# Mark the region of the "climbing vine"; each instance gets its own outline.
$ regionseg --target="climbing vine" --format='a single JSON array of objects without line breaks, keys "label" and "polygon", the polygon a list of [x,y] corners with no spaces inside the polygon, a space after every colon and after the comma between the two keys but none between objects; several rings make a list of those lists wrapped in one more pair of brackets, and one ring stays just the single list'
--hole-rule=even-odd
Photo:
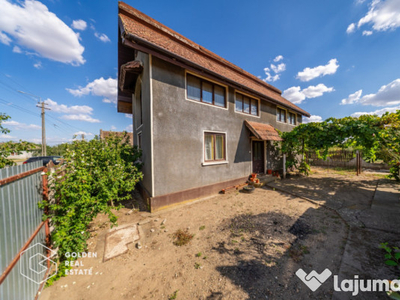
[{"label": "climbing vine", "polygon": [[44,217],[50,219],[50,224],[55,227],[51,235],[53,248],[57,249],[59,266],[57,276],[51,278],[52,282],[61,276],[65,276],[65,269],[68,269],[68,263],[64,263],[74,258],[68,257],[67,253],[80,253],[87,250],[87,239],[91,236],[87,230],[90,222],[100,213],[107,214],[112,224],[116,224],[117,218],[112,210],[121,208],[120,202],[131,197],[130,193],[142,177],[140,170],[141,164],[137,162],[141,155],[141,151],[136,146],[132,147],[127,136],[111,135],[101,140],[97,138],[89,141],[75,141],[67,145],[64,154],[64,163],[54,174],[49,173],[50,191],[55,194],[51,199],[43,201],[39,206],[43,208],[48,207],[48,214]]},{"label": "climbing vine", "polygon": [[400,155],[400,110],[395,113],[386,113],[380,117],[375,115],[363,115],[358,118],[352,117],[347,117],[339,119],[331,118],[319,123],[314,122],[300,125],[296,127],[290,132],[281,133],[283,140],[281,147],[281,151],[288,154],[287,167],[293,167],[301,170],[309,168],[304,160],[304,156],[306,152],[311,150],[316,152],[321,158],[326,159],[330,148],[335,147],[345,148],[350,147],[357,147],[362,149],[365,154],[373,160],[376,158],[376,153],[383,153],[385,161],[391,165],[391,175],[399,181],[398,174]]}]

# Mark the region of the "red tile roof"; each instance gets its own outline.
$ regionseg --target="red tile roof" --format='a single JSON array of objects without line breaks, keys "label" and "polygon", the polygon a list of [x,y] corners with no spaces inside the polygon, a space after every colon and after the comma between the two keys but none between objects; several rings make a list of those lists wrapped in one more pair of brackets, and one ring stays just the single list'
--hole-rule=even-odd
[{"label": "red tile roof", "polygon": [[283,140],[273,126],[266,124],[250,121],[244,120],[246,121],[244,121],[247,127],[257,139],[275,141],[281,141]]},{"label": "red tile roof", "polygon": [[[111,135],[115,135],[119,137],[123,137],[125,134],[125,132],[107,131],[103,131],[101,128],[100,131],[100,139],[104,139],[109,136]],[[133,140],[133,133],[129,132],[126,132],[127,136],[128,139],[129,137],[129,143],[133,146],[134,141]]]},{"label": "red tile roof", "polygon": [[162,24],[149,17],[141,12],[122,2],[119,2],[119,17],[124,30],[123,34],[125,38],[143,40],[159,48],[163,49],[178,58],[190,61],[205,70],[217,74],[268,98],[279,104],[290,108],[306,116],[310,116],[310,114],[281,96],[281,91],[251,74],[188,39]]}]

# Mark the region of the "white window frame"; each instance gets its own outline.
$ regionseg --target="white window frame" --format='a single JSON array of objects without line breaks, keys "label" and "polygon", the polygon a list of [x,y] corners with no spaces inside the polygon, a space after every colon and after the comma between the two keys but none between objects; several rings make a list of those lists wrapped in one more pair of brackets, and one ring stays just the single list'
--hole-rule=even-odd
[{"label": "white window frame", "polygon": [[[202,148],[202,165],[205,166],[216,165],[227,164],[229,163],[228,156],[227,147],[228,149],[227,142],[228,144],[227,137],[227,132],[218,131],[212,130],[203,130],[202,133],[202,141],[203,139]],[[206,162],[205,159],[205,135],[206,133],[217,134],[224,134],[225,136],[225,150],[224,148],[225,154],[225,160],[217,161]]]}]

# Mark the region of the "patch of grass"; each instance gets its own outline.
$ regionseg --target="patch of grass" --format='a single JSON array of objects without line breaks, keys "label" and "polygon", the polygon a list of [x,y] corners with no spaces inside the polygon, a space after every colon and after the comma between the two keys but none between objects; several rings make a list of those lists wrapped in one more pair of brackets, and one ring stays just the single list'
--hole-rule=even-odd
[{"label": "patch of grass", "polygon": [[234,244],[239,242],[235,240],[232,240],[231,243]]},{"label": "patch of grass", "polygon": [[179,229],[173,234],[173,238],[174,238],[173,244],[177,246],[181,246],[185,245],[191,241],[194,236],[194,234],[190,234],[187,229],[186,231]]},{"label": "patch of grass", "polygon": [[199,227],[199,230],[204,230],[205,229],[205,225],[201,225],[203,226]]},{"label": "patch of grass", "polygon": [[168,300],[173,300],[177,298],[177,295],[179,290],[174,291],[171,295],[168,296]]},{"label": "patch of grass", "polygon": [[167,228],[163,225],[159,228],[163,229]]},{"label": "patch of grass", "polygon": [[303,255],[308,254],[310,253],[309,249],[307,246],[301,245],[297,245],[295,246],[290,248],[288,252],[288,254],[295,262],[299,262],[303,259]]},{"label": "patch of grass", "polygon": [[195,269],[200,269],[201,268],[201,264],[200,264],[196,262],[194,265]]},{"label": "patch of grass", "polygon": [[200,252],[195,255],[197,257],[201,257],[202,255],[202,253]]}]

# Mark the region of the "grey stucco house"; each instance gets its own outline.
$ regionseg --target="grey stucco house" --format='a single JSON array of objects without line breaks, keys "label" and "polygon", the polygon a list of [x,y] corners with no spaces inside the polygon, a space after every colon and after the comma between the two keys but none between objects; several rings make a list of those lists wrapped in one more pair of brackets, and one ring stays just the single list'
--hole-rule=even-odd
[{"label": "grey stucco house", "polygon": [[118,53],[119,83],[117,108],[119,112],[133,114],[133,130],[134,144],[139,146],[143,151],[142,157],[144,178],[140,186],[143,194],[149,201],[152,211],[217,192],[227,187],[245,182],[251,173],[266,173],[268,169],[282,169],[282,164],[276,159],[273,143],[281,140],[275,129],[282,131],[290,131],[302,121],[302,116],[311,116],[306,112],[281,96],[281,91],[220,57],[122,2],[119,2],[119,30]]}]

